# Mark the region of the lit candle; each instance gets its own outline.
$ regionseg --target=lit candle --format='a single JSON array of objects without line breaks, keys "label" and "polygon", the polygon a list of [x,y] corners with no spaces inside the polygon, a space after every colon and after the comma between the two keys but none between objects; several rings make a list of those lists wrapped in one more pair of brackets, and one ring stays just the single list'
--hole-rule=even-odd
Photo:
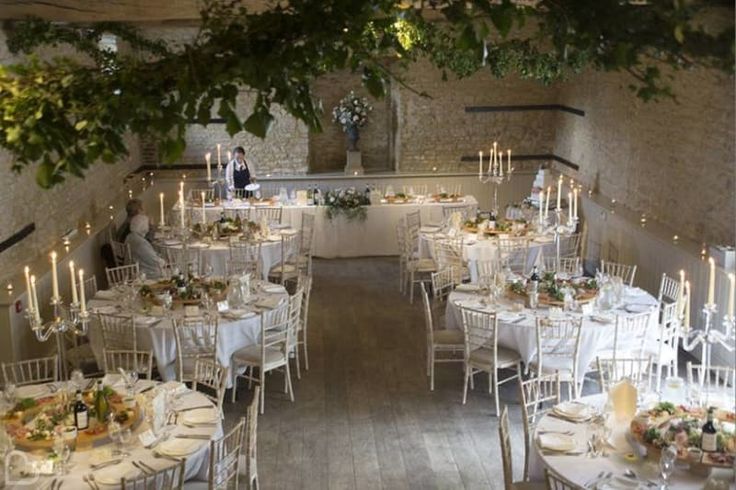
[{"label": "lit candle", "polygon": [[57,254],[54,250],[51,255],[52,271],[52,297],[56,299],[60,298],[59,291],[58,282],[57,259]]},{"label": "lit candle", "polygon": [[715,304],[714,298],[715,288],[715,262],[713,257],[708,258],[709,266],[709,283],[707,304],[711,305]]},{"label": "lit candle", "polygon": [[727,311],[730,318],[734,318],[734,302],[735,298],[734,298],[736,286],[736,277],[733,272],[728,274],[729,284],[729,289],[728,306]]},{"label": "lit candle", "polygon": [[83,269],[79,269],[78,273],[79,277],[80,291],[80,311],[85,314],[86,311],[86,299],[84,277],[84,273]]},{"label": "lit candle", "polygon": [[548,217],[549,206],[550,200],[551,190],[551,186],[548,186],[546,196],[545,209],[545,214],[544,212],[545,221]]},{"label": "lit candle", "polygon": [[160,193],[159,198],[160,196],[160,225],[161,227],[165,226],[165,214],[164,197],[164,193]]},{"label": "lit candle", "polygon": [[232,159],[232,153],[229,151],[227,151],[227,158],[228,164]]},{"label": "lit candle", "polygon": [[481,151],[479,151],[479,177],[482,177],[482,172],[483,156],[483,152]]},{"label": "lit candle", "polygon": [[685,304],[684,306],[685,286],[685,271],[680,269],[679,274],[679,290],[677,302],[677,316],[684,315],[684,310]]},{"label": "lit candle", "polygon": [[574,198],[573,199],[573,215],[575,219],[578,219],[578,197],[579,191],[576,187],[573,191]]},{"label": "lit candle", "polygon": [[507,151],[507,173],[510,174],[511,174],[512,170],[511,163],[511,151],[509,148]]},{"label": "lit candle", "polygon": [[568,192],[568,220],[571,222],[573,218],[573,210],[572,195],[573,194]]},{"label": "lit candle", "polygon": [[217,145],[217,154],[218,170],[220,169],[221,165],[221,145],[219,142]]},{"label": "lit candle", "polygon": [[557,192],[556,209],[561,209],[561,200],[562,190],[563,176],[561,175],[558,180]]},{"label": "lit candle", "polygon": [[207,182],[211,182],[212,178],[211,177],[211,153],[209,152],[205,154],[206,165],[207,175]]},{"label": "lit candle", "polygon": [[38,299],[36,285],[36,280],[35,275],[30,275],[30,279],[32,294],[32,300],[34,307],[35,318],[38,323],[40,323],[40,315]]},{"label": "lit candle", "polygon": [[543,221],[543,212],[544,194],[544,190],[542,189],[539,194],[539,222],[542,223]]},{"label": "lit candle", "polygon": [[74,262],[70,260],[69,264],[72,295],[72,303],[74,304],[78,303],[77,285],[76,281],[75,272]]},{"label": "lit candle", "polygon": [[493,169],[493,149],[491,148],[489,152],[489,159],[488,174],[491,175],[492,175]]},{"label": "lit candle", "polygon": [[203,224],[206,223],[206,213],[205,204],[206,194],[203,190],[201,193],[202,203],[202,222]]},{"label": "lit candle", "polygon": [[183,191],[184,190],[180,191],[179,199],[180,209],[180,225],[182,229],[185,227],[185,212],[184,195]]},{"label": "lit candle", "polygon": [[685,285],[685,297],[686,295],[685,302],[686,300],[685,307],[685,312],[683,322],[683,327],[687,332],[690,327],[690,311],[691,295],[690,282],[686,280]]},{"label": "lit candle", "polygon": [[497,141],[496,143],[494,140],[493,147],[493,176],[497,175],[498,159]]},{"label": "lit candle", "polygon": [[501,153],[499,157],[499,163],[498,168],[499,172],[498,176],[503,177],[503,153]]},{"label": "lit candle", "polygon": [[34,307],[31,285],[30,276],[30,270],[27,265],[24,269],[28,299],[28,309],[33,311]]}]

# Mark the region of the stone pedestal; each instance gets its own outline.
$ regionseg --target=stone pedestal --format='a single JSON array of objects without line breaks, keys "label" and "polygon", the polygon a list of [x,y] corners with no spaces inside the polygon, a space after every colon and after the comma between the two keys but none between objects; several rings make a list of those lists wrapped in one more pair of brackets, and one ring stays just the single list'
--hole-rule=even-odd
[{"label": "stone pedestal", "polygon": [[362,157],[360,151],[347,151],[347,163],[345,167],[344,171],[346,175],[364,175],[364,169],[362,165]]}]

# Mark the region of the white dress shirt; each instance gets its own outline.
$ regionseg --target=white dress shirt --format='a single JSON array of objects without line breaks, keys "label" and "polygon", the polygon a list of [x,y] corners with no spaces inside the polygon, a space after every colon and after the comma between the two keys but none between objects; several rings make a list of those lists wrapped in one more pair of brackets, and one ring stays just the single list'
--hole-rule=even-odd
[{"label": "white dress shirt", "polygon": [[125,243],[129,245],[133,262],[138,262],[140,272],[145,273],[147,278],[153,279],[157,279],[161,277],[162,269],[166,262],[163,258],[158,255],[149,241],[143,236],[137,233],[131,231],[125,239]]},{"label": "white dress shirt", "polygon": [[255,170],[255,166],[251,157],[246,160],[241,165],[234,157],[227,165],[225,171],[225,176],[227,188],[229,190],[234,190],[234,180],[233,173],[236,168],[240,169],[244,168],[246,163],[250,173],[250,177],[251,181],[256,177]]}]

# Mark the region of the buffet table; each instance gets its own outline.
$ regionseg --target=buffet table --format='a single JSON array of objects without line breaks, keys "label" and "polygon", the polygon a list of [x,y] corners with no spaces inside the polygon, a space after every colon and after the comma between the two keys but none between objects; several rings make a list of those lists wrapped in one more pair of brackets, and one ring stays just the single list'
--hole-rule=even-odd
[{"label": "buffet table", "polygon": [[[177,309],[166,311],[163,316],[155,316],[141,312],[126,311],[122,305],[123,301],[113,290],[99,291],[97,295],[88,305],[97,312],[108,314],[135,314],[138,350],[153,350],[159,373],[165,381],[176,379],[176,343],[173,328],[173,319],[183,315],[183,310]],[[221,313],[219,317],[217,341],[217,361],[226,368],[230,366],[232,354],[240,348],[255,344],[260,341],[260,328],[262,312],[288,300],[288,295],[283,286],[253,282],[254,292],[248,305],[241,310]],[[104,366],[102,333],[98,322],[94,321],[90,324],[89,337],[91,347],[99,366]],[[228,377],[228,388],[232,380]]]},{"label": "buffet table", "polygon": [[[411,202],[400,204],[379,203],[366,206],[367,216],[365,221],[358,220],[350,221],[340,215],[330,220],[326,215],[326,206],[302,205],[282,205],[282,222],[297,230],[301,228],[301,217],[303,213],[315,214],[315,223],[313,247],[313,256],[326,258],[399,255],[396,239],[396,226],[401,218],[409,213],[420,211],[422,223],[441,223],[443,219],[443,208],[465,206],[472,208],[473,215],[477,207],[477,200],[472,196],[465,196],[458,201],[444,202]],[[205,206],[205,214],[208,222],[217,221],[223,212],[227,214],[239,211],[245,218],[249,210],[256,207],[245,201],[235,199],[217,206]],[[195,222],[200,219],[201,207],[194,206],[189,208]]]},{"label": "buffet table", "polygon": [[[72,453],[68,463],[69,472],[64,475],[55,474],[45,451],[35,450],[13,460],[16,464],[20,463],[22,474],[5,474],[5,489],[48,488],[53,479],[61,483],[65,489],[100,488],[118,488],[121,477],[132,479],[141,475],[141,468],[147,471],[162,469],[177,464],[173,456],[160,456],[164,453],[168,454],[168,448],[182,449],[185,460],[185,480],[207,481],[209,466],[209,441],[222,436],[222,428],[216,408],[209,399],[200,393],[189,390],[183,384],[176,387],[176,396],[172,409],[181,415],[159,435],[160,439],[152,448],[143,446],[137,437],[151,428],[143,415],[131,426],[132,438],[125,448],[129,455],[115,455],[111,452],[114,445],[108,438],[91,447],[78,446]],[[31,385],[18,389],[18,397],[47,398],[58,391],[61,383],[52,385]],[[153,381],[139,380],[135,385],[136,399],[143,401],[157,391],[148,389],[162,384]],[[208,412],[215,415],[211,422],[189,425],[187,414]],[[116,381],[109,375],[104,378],[104,383],[120,393],[126,390],[121,378]],[[94,479],[94,483],[88,483],[90,477]],[[200,407],[212,407],[196,411]]]}]

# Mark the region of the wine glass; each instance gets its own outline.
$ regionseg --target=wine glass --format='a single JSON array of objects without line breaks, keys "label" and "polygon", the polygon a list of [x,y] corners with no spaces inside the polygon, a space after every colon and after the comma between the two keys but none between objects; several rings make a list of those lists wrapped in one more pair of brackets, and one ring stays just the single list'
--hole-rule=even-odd
[{"label": "wine glass", "polygon": [[677,457],[677,450],[674,445],[670,445],[662,449],[659,463],[660,473],[663,483],[662,488],[665,489],[669,488],[669,479],[675,468],[675,464]]},{"label": "wine glass", "polygon": [[113,455],[122,455],[121,445],[120,438],[120,434],[122,429],[119,423],[111,417],[111,418],[108,424],[108,433],[111,440],[116,443],[117,448]]},{"label": "wine glass", "polygon": [[130,395],[133,395],[134,393],[135,386],[139,378],[138,372],[134,370],[131,370],[126,373],[125,382],[127,390]]},{"label": "wine glass", "polygon": [[16,385],[12,383],[7,383],[5,386],[4,395],[6,400],[10,405],[14,405],[16,398]]},{"label": "wine glass", "polygon": [[121,456],[126,457],[130,456],[130,454],[127,450],[133,440],[132,432],[130,428],[123,428],[121,427],[117,435],[118,452]]},{"label": "wine glass", "polygon": [[86,384],[85,378],[83,372],[78,369],[74,369],[70,376],[70,380],[73,385],[79,390],[83,390]]},{"label": "wine glass", "polygon": [[56,475],[64,475],[68,473],[67,465],[71,456],[71,448],[67,443],[63,434],[57,434],[54,439],[53,450],[57,458],[55,469]]}]

